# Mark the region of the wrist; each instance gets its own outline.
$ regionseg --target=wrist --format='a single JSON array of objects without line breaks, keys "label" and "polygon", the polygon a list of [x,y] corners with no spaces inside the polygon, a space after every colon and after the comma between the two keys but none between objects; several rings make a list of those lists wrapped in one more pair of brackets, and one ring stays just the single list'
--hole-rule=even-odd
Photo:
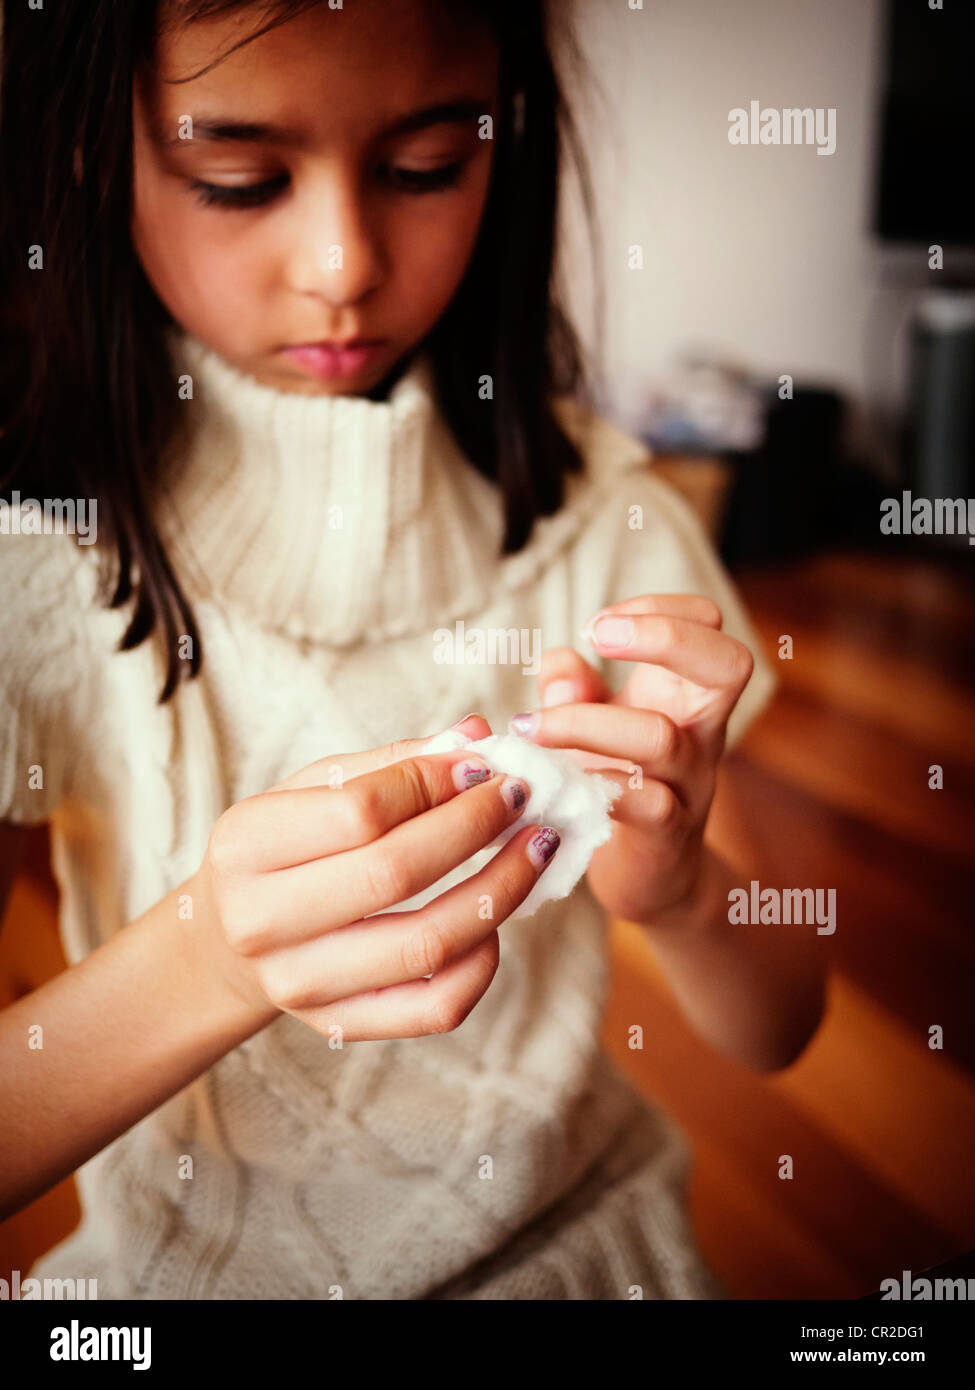
[{"label": "wrist", "polygon": [[245,1040],[274,1020],[282,1012],[268,1000],[257,984],[245,961],[227,944],[211,912],[205,881],[200,870],[175,891],[176,902],[188,903],[191,915],[181,912],[177,913],[181,942],[181,953],[191,972],[195,987],[200,988],[206,1013],[216,1025],[239,1035],[238,1041]]},{"label": "wrist", "polygon": [[699,854],[698,870],[686,892],[669,906],[654,914],[653,918],[641,924],[648,932],[670,937],[676,934],[684,936],[706,932],[712,927],[718,915],[726,910],[727,890],[733,879],[729,865],[706,844],[702,843]]}]

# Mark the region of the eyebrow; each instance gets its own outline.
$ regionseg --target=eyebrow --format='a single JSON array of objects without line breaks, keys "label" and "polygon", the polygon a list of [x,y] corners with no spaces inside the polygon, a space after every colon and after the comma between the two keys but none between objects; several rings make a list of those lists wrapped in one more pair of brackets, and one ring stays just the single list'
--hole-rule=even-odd
[{"label": "eyebrow", "polygon": [[[192,116],[193,139],[213,142],[289,144],[297,146],[306,142],[306,135],[298,127],[261,122],[232,120],[219,117]],[[380,138],[412,133],[435,125],[467,123],[480,118],[490,110],[490,104],[474,99],[464,98],[448,102],[442,102],[408,113],[394,121],[381,132]],[[159,133],[157,137],[160,143],[168,145],[184,145],[188,143],[177,134],[166,138]]]}]

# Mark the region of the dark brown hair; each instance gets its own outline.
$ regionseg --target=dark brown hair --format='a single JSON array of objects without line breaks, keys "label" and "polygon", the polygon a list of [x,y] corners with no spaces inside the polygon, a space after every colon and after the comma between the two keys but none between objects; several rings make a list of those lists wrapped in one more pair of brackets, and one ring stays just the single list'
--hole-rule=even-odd
[{"label": "dark brown hair", "polygon": [[[161,701],[170,698],[182,674],[199,670],[201,646],[195,620],[152,521],[150,498],[165,451],[179,427],[164,330],[172,320],[146,280],[131,240],[132,82],[139,63],[152,61],[160,0],[61,0],[42,10],[5,4],[0,127],[0,309],[5,349],[0,374],[0,489],[22,488],[31,495],[97,498],[103,599],[114,608],[131,602],[133,612],[119,649],[133,648],[155,630],[168,653]],[[466,457],[503,493],[506,521],[503,554],[523,548],[538,517],[555,512],[563,502],[564,475],[582,468],[578,451],[560,427],[550,405],[553,394],[588,394],[579,343],[553,291],[553,262],[563,144],[572,150],[591,233],[595,234],[592,194],[582,150],[550,53],[550,19],[544,0],[429,0],[451,16],[467,16],[485,23],[499,45],[499,111],[492,182],[472,258],[458,292],[428,338],[442,411]],[[166,19],[186,23],[247,6],[248,0],[165,0]],[[242,43],[307,9],[317,0],[274,0],[261,8],[267,20]],[[493,376],[493,408],[486,411],[472,385],[488,368]],[[583,70],[574,38],[568,29],[562,36],[567,58]],[[179,635],[193,636],[191,662],[178,659]],[[43,248],[43,273],[28,268],[29,249]],[[86,177],[76,178],[76,148]]]}]

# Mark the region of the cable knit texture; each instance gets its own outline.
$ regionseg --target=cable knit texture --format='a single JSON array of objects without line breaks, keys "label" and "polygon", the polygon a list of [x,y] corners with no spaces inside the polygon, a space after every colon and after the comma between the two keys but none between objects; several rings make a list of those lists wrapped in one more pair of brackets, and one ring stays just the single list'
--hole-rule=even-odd
[{"label": "cable knit texture", "polygon": [[[6,610],[0,643],[0,817],[27,824],[50,820],[64,950],[74,964],[197,869],[212,824],[225,808],[321,757],[435,733],[476,709],[501,733],[510,715],[539,703],[534,671],[522,660],[467,660],[464,633],[505,629],[538,636],[540,648],[572,644],[619,689],[631,666],[599,659],[578,634],[598,607],[647,591],[709,592],[756,655],[756,671],[731,724],[733,740],[767,698],[774,681],[736,596],[686,503],[655,477],[644,446],[566,399],[557,408],[587,461],[558,514],[541,520],[521,553],[498,557],[504,517],[499,492],[459,452],[438,411],[428,355],[415,354],[385,399],[288,395],[257,384],[185,334],[172,334],[174,390],[192,380],[186,447],[171,460],[154,507],[202,632],[203,671],[160,707],[163,660],[154,638],[127,654],[113,651],[128,616],[96,605],[94,552],[68,536],[0,535],[0,584]],[[500,927],[501,962],[490,988],[462,1025],[446,1035],[335,1045],[287,1014],[247,1041],[79,1169],[82,1225],[33,1266],[34,1277],[97,1277],[99,1298],[632,1298],[700,1298],[719,1291],[693,1246],[683,1199],[689,1154],[676,1126],[646,1104],[598,1048],[607,984],[606,919],[583,879],[569,897]],[[444,630],[456,637],[452,661],[443,660]]]}]

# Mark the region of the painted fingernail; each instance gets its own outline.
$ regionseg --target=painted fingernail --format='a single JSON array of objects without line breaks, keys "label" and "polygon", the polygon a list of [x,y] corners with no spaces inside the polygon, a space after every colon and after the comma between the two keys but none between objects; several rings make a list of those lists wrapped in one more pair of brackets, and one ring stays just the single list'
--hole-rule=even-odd
[{"label": "painted fingernail", "polygon": [[527,843],[526,851],[530,860],[537,869],[543,869],[558,848],[560,843],[560,835],[553,827],[542,827]]},{"label": "painted fingernail", "polygon": [[608,616],[599,619],[594,626],[596,640],[602,645],[617,648],[622,648],[628,645],[632,638],[634,630],[633,618],[625,617]]},{"label": "painted fingernail", "polygon": [[492,776],[492,772],[485,762],[478,757],[472,757],[459,762],[452,767],[452,777],[454,784],[460,791],[487,781]]},{"label": "painted fingernail", "polygon": [[554,681],[546,687],[543,698],[543,706],[547,707],[572,702],[575,697],[575,688],[572,681],[564,679]]},{"label": "painted fingernail", "polygon": [[500,787],[501,794],[512,813],[520,812],[527,803],[530,793],[528,786],[524,781],[513,777],[506,777]]},{"label": "painted fingernail", "polygon": [[509,722],[509,731],[522,736],[532,736],[538,731],[541,715],[537,712],[522,712],[512,717]]}]

